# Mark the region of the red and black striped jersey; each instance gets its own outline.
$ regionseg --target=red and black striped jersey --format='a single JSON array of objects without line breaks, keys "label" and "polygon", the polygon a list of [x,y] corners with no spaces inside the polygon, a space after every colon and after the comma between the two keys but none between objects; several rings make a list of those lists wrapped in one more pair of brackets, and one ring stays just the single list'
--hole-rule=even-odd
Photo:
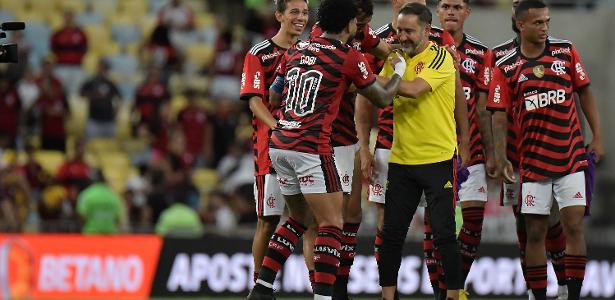
[{"label": "red and black striped jersey", "polygon": [[[241,81],[240,99],[248,101],[253,97],[260,97],[267,108],[275,115],[278,108],[273,108],[269,102],[269,87],[274,82],[276,75],[276,69],[284,54],[286,49],[275,44],[272,40],[268,39],[253,46],[251,50],[245,56]],[[268,126],[255,116],[252,119],[253,132],[252,136],[253,144],[255,168],[255,175],[266,175],[274,172],[269,156],[269,142],[271,131]]]},{"label": "red and black striped jersey", "polygon": [[[511,110],[507,111],[508,126],[507,133],[507,158],[515,168],[519,167],[520,162],[518,149],[519,139],[519,128],[515,123],[513,119],[513,114]],[[492,49],[492,67],[495,67],[495,62],[500,59],[509,54],[516,49],[519,45],[518,38],[512,38],[507,41],[497,46]]]},{"label": "red and black striped jersey", "polygon": [[483,93],[488,94],[490,77],[491,61],[491,53],[490,49],[475,38],[469,35],[464,34],[462,41],[456,50],[460,57],[460,75],[464,93],[467,102],[469,122],[470,138],[470,156],[469,165],[484,163],[484,150],[479,126],[480,121],[477,110],[478,93]]},{"label": "red and black striped jersey", "polygon": [[272,133],[270,147],[317,154],[328,154],[333,152],[331,141],[332,124],[338,114],[343,95],[352,82],[360,89],[368,86],[375,81],[375,77],[369,68],[363,55],[355,49],[337,40],[320,37],[315,37],[307,41],[298,43],[286,52],[280,64],[278,74],[284,76],[285,82],[280,118],[278,126]]},{"label": "red and black striped jersey", "polygon": [[[378,133],[376,143],[376,148],[385,149],[391,149],[393,141],[393,105],[391,105],[378,111]],[[453,37],[447,32],[438,27],[432,26],[429,37],[431,41],[441,46],[449,46],[454,47],[455,43]],[[391,23],[379,27],[375,32],[378,37],[390,44],[394,43],[398,43],[396,30]],[[380,71],[384,64],[384,60],[380,60],[372,56],[369,58],[370,66],[374,66],[374,70],[378,72]]]},{"label": "red and black striped jersey", "polygon": [[[356,144],[358,140],[354,119],[356,92],[345,92],[340,105],[338,116],[334,121],[332,127],[333,125],[331,140],[333,147],[346,146]],[[369,26],[364,26],[363,32],[358,32],[352,40],[347,43],[361,53],[366,53],[378,46],[380,39],[376,37]],[[322,35],[323,31],[316,23],[312,29],[310,36],[312,38]]]},{"label": "red and black striped jersey", "polygon": [[544,52],[538,58],[526,58],[518,48],[497,61],[494,70],[493,83],[488,102],[488,110],[503,111],[512,107],[514,120],[520,129],[520,154],[521,162],[520,169],[523,182],[545,180],[551,178],[557,178],[586,169],[588,163],[573,94],[590,83],[574,45],[570,42],[549,37],[546,43]]}]

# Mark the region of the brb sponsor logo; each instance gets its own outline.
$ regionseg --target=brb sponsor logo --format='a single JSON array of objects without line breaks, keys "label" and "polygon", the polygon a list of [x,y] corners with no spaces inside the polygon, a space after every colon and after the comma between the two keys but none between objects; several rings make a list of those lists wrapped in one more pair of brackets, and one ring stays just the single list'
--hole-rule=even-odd
[{"label": "brb sponsor logo", "polygon": [[532,91],[524,94],[525,99],[525,106],[527,111],[531,111],[551,105],[562,104],[566,99],[566,92],[562,88],[557,90],[549,90],[548,92],[544,92]]},{"label": "brb sponsor logo", "polygon": [[314,185],[315,181],[315,180],[313,175],[306,175],[308,176],[299,177],[299,182],[301,186],[310,186]]}]

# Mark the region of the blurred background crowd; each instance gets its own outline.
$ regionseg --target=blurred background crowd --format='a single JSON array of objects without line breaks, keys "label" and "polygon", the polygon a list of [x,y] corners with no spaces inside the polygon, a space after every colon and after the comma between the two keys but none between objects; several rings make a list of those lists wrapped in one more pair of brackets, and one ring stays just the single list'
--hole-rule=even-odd
[{"label": "blurred background crowd", "polygon": [[[17,43],[19,47],[19,64],[0,64],[0,232],[120,232],[173,234],[198,236],[204,231],[244,233],[250,237],[256,220],[253,191],[252,131],[251,114],[247,105],[238,100],[243,57],[253,44],[275,34],[279,28],[272,13],[272,1],[266,0],[0,0],[0,22],[25,21],[27,30],[10,32],[3,43]],[[557,0],[549,3],[575,9],[594,9],[595,0]],[[474,5],[490,7],[510,7],[507,0],[475,0]],[[363,230],[372,231],[375,222],[367,209]],[[508,212],[507,218],[494,218],[494,229],[500,220],[512,218]],[[389,5],[389,0],[376,0],[376,4]],[[310,7],[317,8],[318,1],[310,0]],[[316,20],[313,8],[309,26]],[[110,225],[104,221],[118,219]]]}]

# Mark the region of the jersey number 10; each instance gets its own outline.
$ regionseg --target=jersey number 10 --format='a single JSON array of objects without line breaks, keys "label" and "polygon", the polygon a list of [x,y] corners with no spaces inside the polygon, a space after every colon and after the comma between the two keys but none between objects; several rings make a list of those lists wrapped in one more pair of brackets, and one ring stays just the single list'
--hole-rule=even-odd
[{"label": "jersey number 10", "polygon": [[286,80],[288,83],[288,89],[287,96],[285,100],[285,112],[293,111],[296,116],[300,117],[308,115],[314,112],[316,98],[323,75],[322,73],[316,70],[312,70],[302,73],[298,66],[287,71],[286,76]]}]

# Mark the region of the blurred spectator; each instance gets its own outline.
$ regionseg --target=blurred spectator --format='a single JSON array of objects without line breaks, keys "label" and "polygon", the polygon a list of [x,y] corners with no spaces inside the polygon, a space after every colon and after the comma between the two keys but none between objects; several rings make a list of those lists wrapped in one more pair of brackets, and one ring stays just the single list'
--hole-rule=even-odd
[{"label": "blurred spectator", "polygon": [[101,14],[95,10],[93,6],[92,1],[85,1],[85,10],[78,15],[77,17],[77,21],[81,26],[92,25],[97,25],[102,23],[103,22],[103,18]]},{"label": "blurred spectator", "polygon": [[214,129],[214,139],[213,144],[214,158],[214,162],[213,166],[216,167],[220,161],[227,153],[230,146],[234,141],[231,137],[235,137],[239,121],[238,113],[238,108],[235,102],[217,102],[217,108],[213,117]]},{"label": "blurred spectator", "polygon": [[224,232],[236,228],[237,224],[237,217],[231,208],[228,202],[229,196],[220,191],[212,191],[209,195],[206,209],[201,209],[200,215],[206,224],[215,224],[216,230]]},{"label": "blurred spectator", "polygon": [[36,76],[32,70],[33,69],[28,68],[23,78],[18,83],[17,87],[19,96],[21,100],[22,112],[22,118],[21,130],[24,138],[34,135],[37,129],[37,121],[38,117],[34,114],[35,105],[40,95],[40,88]]},{"label": "blurred spectator", "polygon": [[51,61],[44,61],[40,78],[37,80],[40,91],[39,97],[36,103],[36,113],[40,117],[41,148],[47,150],[56,150],[64,152],[66,149],[66,132],[65,123],[69,118],[69,107],[63,87],[59,80],[52,75],[53,65]]},{"label": "blurred spectator", "polygon": [[8,43],[18,44],[18,63],[8,64],[6,74],[13,85],[23,78],[24,75],[28,66],[30,54],[32,49],[32,46],[28,40],[27,40],[23,31],[13,31],[9,40]]},{"label": "blurred spectator", "polygon": [[192,208],[185,204],[185,199],[178,197],[172,205],[163,211],[156,225],[155,229],[156,233],[167,237],[188,238],[198,238],[202,236],[203,232],[203,226],[197,212]]},{"label": "blurred spectator", "polygon": [[198,205],[199,195],[197,190],[192,183],[190,161],[190,155],[185,152],[185,142],[183,136],[177,132],[170,135],[169,151],[161,160],[159,166],[164,174],[166,192],[169,198],[179,197],[186,204],[196,209]]},{"label": "blurred spectator", "polygon": [[144,232],[150,229],[151,221],[151,211],[147,202],[148,193],[151,188],[146,176],[148,175],[148,167],[144,163],[138,166],[139,173],[130,177],[127,181],[124,196],[128,212],[128,216],[131,223],[131,227],[134,232]]},{"label": "blurred spectator", "polygon": [[212,81],[210,85],[211,89],[211,96],[218,101],[239,100],[240,80],[242,69],[243,54],[240,48],[241,43],[235,43],[233,34],[230,28],[223,28],[216,42],[213,66],[210,67],[210,74]]},{"label": "blurred spectator", "polygon": [[227,154],[220,162],[217,168],[219,178],[223,185],[223,191],[228,194],[235,193],[240,186],[247,184],[251,186],[254,180],[254,167],[252,154],[244,148],[240,142],[235,142],[229,149]]},{"label": "blurred spectator", "polygon": [[80,91],[81,95],[88,100],[88,119],[86,124],[85,135],[86,139],[101,137],[111,138],[115,136],[116,132],[116,116],[119,104],[118,101],[121,96],[118,89],[115,84],[108,76],[109,65],[106,60],[101,59],[98,64],[97,72],[94,77],[85,82]]},{"label": "blurred spectator", "polygon": [[142,55],[144,58],[143,65],[152,65],[161,69],[164,73],[164,78],[166,79],[170,71],[180,70],[181,64],[181,57],[180,53],[173,45],[170,40],[169,31],[168,27],[164,25],[157,25],[154,29],[149,39],[142,50]]},{"label": "blurred spectator", "polygon": [[175,47],[181,49],[187,44],[188,36],[194,28],[194,15],[191,8],[180,0],[170,0],[167,4],[162,7],[158,13],[158,22],[168,28],[170,32],[170,40]]},{"label": "blurred spectator", "polygon": [[20,167],[21,171],[28,183],[31,189],[33,195],[38,199],[43,188],[52,182],[53,177],[49,173],[44,170],[35,157],[35,148],[30,144],[25,145],[26,158],[26,162]]},{"label": "blurred spectator", "polygon": [[10,83],[9,78],[4,75],[6,74],[0,74],[0,133],[5,135],[7,140],[7,147],[14,149],[16,148],[19,131],[19,127],[22,110],[22,104],[17,89]]},{"label": "blurred spectator", "polygon": [[0,214],[2,217],[0,223],[0,230],[3,224],[7,231],[12,232],[16,232],[20,231],[28,215],[30,207],[30,189],[28,184],[24,177],[21,174],[15,164],[11,163],[0,169]]},{"label": "blurred spectator", "polygon": [[61,185],[53,183],[42,190],[41,201],[38,205],[38,212],[42,225],[40,228],[42,232],[53,232],[68,231],[74,228],[70,223],[72,219],[72,205],[69,199],[65,188]]},{"label": "blurred spectator", "polygon": [[64,11],[64,23],[62,27],[51,36],[51,49],[55,57],[57,65],[56,72],[71,95],[76,93],[78,87],[82,76],[81,66],[83,58],[88,49],[88,44],[87,37],[83,30],[74,22],[74,15],[72,11]]},{"label": "blurred spectator", "polygon": [[76,200],[78,194],[91,183],[92,175],[92,171],[90,167],[84,159],[85,151],[85,145],[83,141],[76,141],[75,144],[74,154],[72,158],[66,161],[60,166],[56,176],[57,182],[63,184],[67,190],[68,196],[72,201]]},{"label": "blurred spectator", "polygon": [[213,128],[212,121],[206,110],[201,106],[197,102],[196,94],[194,90],[189,90],[184,93],[188,104],[179,112],[177,120],[186,142],[186,152],[191,155],[191,165],[203,166],[207,166],[211,165],[213,152]]},{"label": "blurred spectator", "polygon": [[[148,69],[145,80],[137,89],[133,110],[133,125],[135,129],[142,124],[148,124],[159,123],[162,118],[162,111],[167,109],[170,98],[168,87],[162,79],[160,69],[154,66],[150,66]],[[159,133],[153,130],[153,132],[156,136]]]},{"label": "blurred spectator", "polygon": [[82,191],[79,195],[77,203],[77,212],[83,218],[84,224],[82,228],[82,232],[88,234],[114,234],[120,232],[127,232],[127,226],[124,205],[120,198],[105,182],[101,172],[98,173],[96,181]]}]

